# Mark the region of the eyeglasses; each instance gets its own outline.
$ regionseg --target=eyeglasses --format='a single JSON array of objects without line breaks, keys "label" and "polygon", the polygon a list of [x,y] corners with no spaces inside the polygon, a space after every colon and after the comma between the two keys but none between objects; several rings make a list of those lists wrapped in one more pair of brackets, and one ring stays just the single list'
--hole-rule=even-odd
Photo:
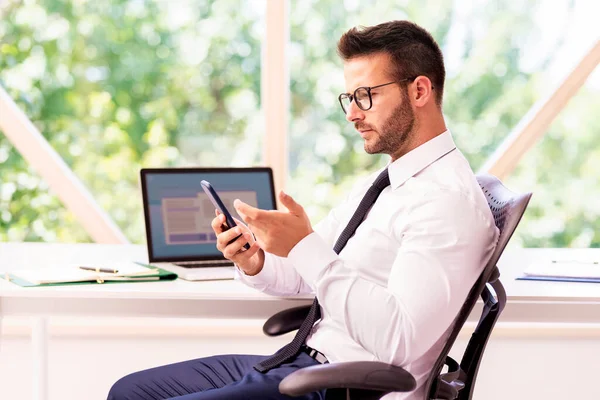
[{"label": "eyeglasses", "polygon": [[354,94],[347,93],[343,93],[339,95],[338,99],[343,110],[346,115],[347,110],[353,100],[354,100],[359,108],[364,111],[371,109],[372,105],[372,98],[371,91],[377,88],[397,83],[409,81],[413,81],[418,77],[416,76],[412,78],[404,79],[383,84],[371,87],[358,87],[354,92]]}]

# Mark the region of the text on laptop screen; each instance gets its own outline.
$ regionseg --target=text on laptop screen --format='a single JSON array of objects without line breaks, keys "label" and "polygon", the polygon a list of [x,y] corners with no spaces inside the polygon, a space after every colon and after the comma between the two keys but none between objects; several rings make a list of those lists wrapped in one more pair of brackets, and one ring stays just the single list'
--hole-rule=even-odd
[{"label": "text on laptop screen", "polygon": [[152,250],[151,254],[154,261],[189,260],[199,260],[209,258],[217,258],[223,255],[216,249],[216,237],[210,223],[215,216],[215,208],[199,183],[206,179],[213,186],[234,218],[241,219],[233,206],[233,200],[238,199],[258,208],[271,210],[275,208],[271,176],[269,169],[238,171],[232,170],[226,171],[206,172],[174,170],[148,171],[143,175],[147,213],[146,227]]}]

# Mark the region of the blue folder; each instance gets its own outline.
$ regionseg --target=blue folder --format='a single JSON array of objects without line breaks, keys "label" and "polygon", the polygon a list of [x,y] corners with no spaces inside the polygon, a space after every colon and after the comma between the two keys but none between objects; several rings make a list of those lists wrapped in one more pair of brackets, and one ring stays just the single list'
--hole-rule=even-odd
[{"label": "blue folder", "polygon": [[589,278],[567,277],[558,277],[536,276],[525,276],[516,278],[518,280],[542,281],[565,282],[573,282],[594,283],[600,283],[600,278]]}]

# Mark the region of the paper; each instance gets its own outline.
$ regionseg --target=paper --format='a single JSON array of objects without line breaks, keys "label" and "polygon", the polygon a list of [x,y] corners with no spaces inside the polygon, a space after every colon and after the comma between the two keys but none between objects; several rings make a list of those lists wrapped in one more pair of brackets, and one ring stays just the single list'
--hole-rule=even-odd
[{"label": "paper", "polygon": [[525,276],[575,278],[600,279],[600,261],[587,261],[567,260],[565,261],[555,260],[553,261],[539,262],[529,265],[524,272]]},{"label": "paper", "polygon": [[47,283],[70,282],[77,282],[91,279],[98,274],[89,271],[86,271],[71,267],[66,268],[56,267],[51,268],[43,268],[32,270],[20,270],[12,272],[15,275],[29,282],[37,284]]}]

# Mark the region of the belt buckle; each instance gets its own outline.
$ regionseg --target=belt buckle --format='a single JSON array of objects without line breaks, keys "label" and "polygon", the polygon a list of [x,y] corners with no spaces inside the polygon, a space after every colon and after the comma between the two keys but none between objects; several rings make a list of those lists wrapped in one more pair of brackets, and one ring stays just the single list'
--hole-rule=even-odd
[{"label": "belt buckle", "polygon": [[319,352],[317,352],[314,358],[317,361],[322,364],[327,364],[328,362],[327,358],[321,353]]},{"label": "belt buckle", "polygon": [[315,349],[312,348],[308,346],[304,346],[306,347],[306,351],[309,356],[321,364],[328,363],[328,361],[326,357],[321,353]]}]

